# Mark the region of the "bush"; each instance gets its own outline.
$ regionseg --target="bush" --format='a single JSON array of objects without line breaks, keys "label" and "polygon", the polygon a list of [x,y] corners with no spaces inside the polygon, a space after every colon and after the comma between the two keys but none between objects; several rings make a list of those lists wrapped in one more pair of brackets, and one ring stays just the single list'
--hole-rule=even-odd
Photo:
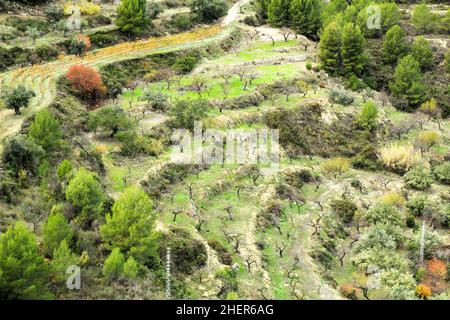
[{"label": "bush", "polygon": [[112,22],[111,18],[103,15],[96,15],[92,16],[88,16],[86,20],[87,20],[88,26],[91,28],[95,28],[106,25],[110,25]]},{"label": "bush", "polygon": [[42,46],[38,46],[35,50],[36,55],[40,58],[41,61],[48,61],[56,59],[59,55],[60,52],[59,51],[56,47],[48,45],[40,45]]},{"label": "bush", "polygon": [[74,91],[81,99],[89,101],[93,101],[97,100],[105,95],[106,89],[98,72],[92,68],[87,66],[81,65],[75,65],[70,68],[66,75],[66,79],[67,78],[71,84]]},{"label": "bush", "polygon": [[0,40],[3,41],[11,40],[17,38],[18,34],[18,30],[15,28],[11,26],[0,25]]},{"label": "bush", "polygon": [[349,170],[350,164],[349,160],[341,157],[337,157],[339,158],[336,158],[324,161],[321,166],[321,170],[326,174],[330,174],[331,175],[335,178],[343,174]]},{"label": "bush", "polygon": [[406,205],[408,209],[408,210],[412,215],[417,217],[421,217],[424,213],[429,204],[428,203],[427,198],[424,196],[416,196],[408,201]]},{"label": "bush", "polygon": [[172,228],[168,233],[164,234],[160,242],[159,254],[162,261],[165,261],[166,257],[166,248],[171,248],[172,266],[171,273],[191,274],[201,267],[205,266],[207,259],[207,254],[205,246],[199,241],[193,238],[189,232],[181,229]]},{"label": "bush", "polygon": [[254,27],[257,27],[261,25],[261,22],[253,15],[249,15],[251,16],[246,16],[243,21],[244,24]]},{"label": "bush", "polygon": [[414,216],[411,216],[411,215],[406,218],[406,226],[409,228],[414,229],[416,226],[416,224]]},{"label": "bush", "polygon": [[430,188],[432,183],[432,180],[430,172],[423,167],[422,166],[418,166],[409,171],[404,175],[404,179],[406,187],[417,190],[426,190]]},{"label": "bush", "polygon": [[342,198],[344,199],[336,199],[331,202],[331,208],[333,211],[335,213],[341,218],[343,222],[348,223],[352,221],[355,214],[358,209],[355,203],[348,199]]},{"label": "bush", "polygon": [[79,56],[83,54],[89,50],[91,46],[91,41],[88,35],[79,34],[72,40],[70,48],[70,53]]},{"label": "bush", "polygon": [[363,80],[359,79],[357,76],[353,75],[349,77],[345,84],[346,88],[351,90],[354,91],[359,91],[364,89],[367,87]]},{"label": "bush", "polygon": [[190,6],[193,13],[197,14],[198,18],[201,22],[211,22],[216,20],[226,15],[227,14],[228,6],[227,2],[224,0],[193,0]]},{"label": "bush", "polygon": [[23,33],[25,33],[27,29],[32,28],[36,28],[39,32],[44,33],[46,33],[50,31],[50,24],[49,24],[41,19],[40,20],[31,18],[20,17],[14,16],[8,16],[6,20],[5,24],[11,26],[15,28],[19,31]]},{"label": "bush", "polygon": [[193,16],[190,14],[178,14],[173,16],[172,16],[165,26],[166,28],[174,33],[184,32],[191,29],[195,24],[193,20]]},{"label": "bush", "polygon": [[397,193],[390,193],[385,195],[381,198],[381,202],[388,205],[394,206],[398,208],[404,207],[406,203],[406,199],[401,194]]},{"label": "bush", "polygon": [[64,18],[64,10],[57,5],[53,4],[46,6],[44,13],[47,19],[53,23],[55,23]]},{"label": "bush", "polygon": [[219,259],[222,264],[229,265],[231,266],[233,262],[232,256],[228,251],[219,241],[215,240],[212,240],[208,241],[209,246],[213,249],[218,253]]},{"label": "bush", "polygon": [[17,135],[7,140],[3,152],[3,159],[2,159],[6,169],[11,171],[16,177],[22,171],[28,172],[35,175],[41,162],[45,155],[45,151],[31,139],[24,135]]},{"label": "bush", "polygon": [[435,176],[438,181],[445,184],[450,185],[450,161],[449,163],[448,161],[444,163],[435,167],[433,171],[433,172]]},{"label": "bush", "polygon": [[141,135],[137,134],[134,130],[129,130],[127,131],[123,131],[117,134],[117,139],[122,143],[121,150],[121,154],[125,156],[129,156],[133,157],[139,154],[143,154],[152,156],[156,156],[160,155],[163,151],[163,146],[160,141]]},{"label": "bush", "polygon": [[159,14],[163,13],[165,9],[165,6],[159,2],[151,1],[147,6],[147,13],[149,17],[149,18],[153,19],[157,18]]},{"label": "bush", "polygon": [[364,214],[365,219],[369,222],[373,224],[379,223],[389,225],[402,225],[403,220],[398,210],[394,207],[390,205],[380,203],[375,206]]},{"label": "bush", "polygon": [[332,89],[329,95],[329,97],[333,104],[335,103],[346,106],[351,105],[354,101],[354,96],[351,95],[344,91],[340,91]]},{"label": "bush", "polygon": [[173,67],[173,68],[181,73],[186,74],[192,71],[195,67],[199,61],[199,57],[198,56],[190,55],[186,55],[188,56],[184,56],[177,59]]},{"label": "bush", "polygon": [[362,112],[356,121],[357,125],[361,128],[369,131],[374,129],[377,125],[378,109],[376,105],[372,102],[368,102],[363,105],[363,107]]},{"label": "bush", "polygon": [[415,151],[412,145],[399,146],[395,145],[385,147],[380,150],[380,157],[385,167],[389,170],[399,174],[403,174],[410,170],[414,166],[418,165],[421,160],[421,156],[419,152]]},{"label": "bush", "polygon": [[147,101],[148,105],[153,111],[162,112],[167,112],[167,109],[168,111],[170,105],[169,100],[169,96],[163,93],[154,91],[152,90],[145,90],[142,96],[142,100]]}]

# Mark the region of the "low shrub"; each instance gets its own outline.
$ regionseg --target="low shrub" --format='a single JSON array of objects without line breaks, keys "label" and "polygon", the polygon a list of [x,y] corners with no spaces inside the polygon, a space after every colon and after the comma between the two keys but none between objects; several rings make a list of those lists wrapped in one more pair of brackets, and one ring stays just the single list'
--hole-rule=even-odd
[{"label": "low shrub", "polygon": [[398,145],[392,145],[382,148],[380,151],[380,158],[384,166],[389,170],[399,174],[403,174],[405,173],[415,166],[419,164],[422,158],[420,152],[417,152],[412,145],[406,145],[402,146]]},{"label": "low shrub", "polygon": [[408,212],[414,216],[419,217],[421,217],[424,213],[428,206],[429,205],[426,197],[424,196],[417,196],[413,198],[412,198],[407,202],[406,206],[408,210]]},{"label": "low shrub", "polygon": [[417,190],[426,190],[430,188],[432,183],[432,178],[430,172],[422,166],[419,166],[414,168],[407,172],[404,176],[404,181],[407,188],[409,188]]},{"label": "low shrub", "polygon": [[198,269],[206,265],[207,259],[207,254],[205,246],[199,241],[193,238],[189,232],[183,229],[171,228],[169,232],[163,235],[160,241],[160,247],[158,251],[161,261],[166,261],[166,248],[170,248],[172,260],[171,267],[171,272],[175,274],[179,273],[184,274],[192,274]]},{"label": "low shrub", "polygon": [[332,89],[329,95],[329,97],[331,101],[333,104],[335,103],[346,106],[351,105],[354,101],[354,96],[350,94],[345,91],[341,91]]},{"label": "low shrub", "polygon": [[448,161],[444,163],[435,167],[433,171],[434,175],[438,181],[445,184],[450,185],[450,161],[449,163]]},{"label": "low shrub", "polygon": [[332,211],[338,215],[342,220],[342,221],[346,223],[350,223],[352,221],[355,214],[358,209],[355,203],[349,199],[348,199],[342,198],[344,199],[336,199],[331,202],[331,207]]},{"label": "low shrub", "polygon": [[218,254],[219,259],[222,264],[229,265],[231,266],[233,264],[233,260],[232,256],[225,247],[219,241],[215,240],[209,240],[208,243],[211,248],[215,250]]}]

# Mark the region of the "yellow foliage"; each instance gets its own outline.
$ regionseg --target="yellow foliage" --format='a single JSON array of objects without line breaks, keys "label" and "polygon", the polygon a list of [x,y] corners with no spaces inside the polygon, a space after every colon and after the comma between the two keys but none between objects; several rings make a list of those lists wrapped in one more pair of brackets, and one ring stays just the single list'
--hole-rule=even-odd
[{"label": "yellow foliage", "polygon": [[436,144],[439,140],[439,135],[437,132],[433,131],[423,131],[425,132],[421,132],[416,139],[416,142],[421,143],[428,144],[433,145],[431,144]]},{"label": "yellow foliage", "polygon": [[88,264],[90,259],[89,256],[88,252],[87,251],[83,251],[80,257],[79,258],[79,263],[84,266]]},{"label": "yellow foliage", "polygon": [[392,171],[399,173],[404,173],[408,171],[413,167],[417,165],[421,162],[422,158],[420,152],[416,151],[412,145],[408,144],[403,146],[397,145],[392,145],[385,147],[381,149],[379,157],[383,163],[386,168]]},{"label": "yellow foliage", "polygon": [[382,203],[389,205],[391,205],[397,207],[401,207],[405,206],[406,202],[406,199],[401,194],[397,193],[390,193],[385,195],[380,199]]},{"label": "yellow foliage", "polygon": [[430,287],[429,287],[425,285],[421,284],[416,286],[416,295],[420,298],[425,299],[429,298],[432,294]]},{"label": "yellow foliage", "polygon": [[106,145],[100,144],[96,146],[95,149],[98,153],[103,153],[107,152],[108,149]]},{"label": "yellow foliage", "polygon": [[321,169],[324,174],[328,174],[334,176],[335,178],[340,175],[341,175],[349,170],[350,164],[349,160],[345,158],[339,157],[338,157],[326,161],[322,163],[321,168]]},{"label": "yellow foliage", "polygon": [[438,107],[437,102],[433,97],[432,99],[422,104],[419,110],[425,114],[432,116],[433,115],[438,111]]},{"label": "yellow foliage", "polygon": [[98,5],[91,2],[83,1],[82,1],[78,3],[71,3],[73,2],[67,3],[65,4],[63,10],[65,15],[71,15],[76,14],[79,10],[79,13],[87,15],[93,15],[97,14],[101,11],[101,7]]}]

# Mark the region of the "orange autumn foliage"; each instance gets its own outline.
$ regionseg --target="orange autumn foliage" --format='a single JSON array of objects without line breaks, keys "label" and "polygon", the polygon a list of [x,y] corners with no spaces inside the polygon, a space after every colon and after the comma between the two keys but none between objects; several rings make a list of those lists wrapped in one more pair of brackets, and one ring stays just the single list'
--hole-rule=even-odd
[{"label": "orange autumn foliage", "polygon": [[426,299],[428,299],[432,294],[431,288],[426,285],[421,284],[416,286],[416,291],[415,289],[416,294],[419,298]]},{"label": "orange autumn foliage", "polygon": [[356,300],[357,298],[357,288],[356,288],[351,284],[342,284],[339,286],[339,290],[342,295],[347,298],[352,300]]},{"label": "orange autumn foliage", "polygon": [[102,97],[105,93],[106,89],[100,76],[98,72],[94,69],[90,67],[83,65],[75,65],[70,68],[66,75],[66,79],[67,78],[71,84],[73,89],[78,96],[83,99],[89,101],[94,101]]},{"label": "orange autumn foliage", "polygon": [[78,34],[76,37],[76,41],[79,43],[83,42],[84,44],[84,50],[85,52],[89,50],[91,46],[91,41],[89,36],[87,35],[82,34]]},{"label": "orange autumn foliage", "polygon": [[426,262],[426,272],[423,279],[423,283],[429,287],[433,293],[439,293],[444,292],[447,288],[446,276],[447,274],[447,263],[435,258]]}]

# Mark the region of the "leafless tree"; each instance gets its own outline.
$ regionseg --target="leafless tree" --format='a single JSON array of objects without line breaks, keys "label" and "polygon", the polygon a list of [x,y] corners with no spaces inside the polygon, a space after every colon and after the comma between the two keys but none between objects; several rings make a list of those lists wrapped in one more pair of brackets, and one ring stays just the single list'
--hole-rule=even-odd
[{"label": "leafless tree", "polygon": [[325,215],[326,214],[322,211],[318,213],[317,218],[310,223],[308,225],[313,228],[313,233],[311,234],[311,238],[315,236],[320,230],[321,226],[321,221],[324,217]]},{"label": "leafless tree", "polygon": [[242,185],[238,185],[237,187],[236,185],[236,190],[238,199],[240,200],[240,198],[241,200],[240,195],[241,190],[245,187]]},{"label": "leafless tree", "polygon": [[230,205],[226,207],[225,206],[224,211],[225,209],[228,215],[228,219],[231,221],[235,219],[234,218],[231,211],[233,207],[233,206]]},{"label": "leafless tree", "polygon": [[251,43],[257,36],[261,35],[260,34],[260,31],[255,29],[251,30],[248,30],[246,33]]},{"label": "leafless tree", "polygon": [[278,252],[280,258],[283,258],[283,254],[287,247],[287,244],[283,242],[279,243],[277,241],[276,245],[276,248]]},{"label": "leafless tree", "polygon": [[416,123],[420,125],[421,130],[423,130],[423,126],[427,123],[429,122],[429,117],[423,113],[421,112],[416,112],[414,115],[414,119]]},{"label": "leafless tree", "polygon": [[[227,99],[229,95],[230,91],[230,86],[229,82],[223,81],[225,82],[220,82],[219,84],[221,88],[224,95],[224,99]],[[222,112],[221,109],[220,112]],[[224,105],[223,103],[222,105]]]},{"label": "leafless tree", "polygon": [[379,176],[374,179],[375,183],[378,183],[387,190],[388,189],[388,185],[393,181],[388,178],[381,176]]},{"label": "leafless tree", "polygon": [[207,80],[203,78],[197,77],[195,78],[194,78],[191,84],[192,90],[198,94],[200,98],[201,97],[202,97],[203,92],[208,88]]},{"label": "leafless tree", "polygon": [[292,30],[288,28],[282,28],[280,31],[283,36],[285,42],[288,42],[289,38],[294,34]]},{"label": "leafless tree", "polygon": [[253,259],[251,255],[249,256],[245,259],[245,261],[247,265],[248,272],[251,272],[251,267],[254,263],[256,267],[257,265],[257,261]]},{"label": "leafless tree", "polygon": [[177,216],[182,213],[184,212],[181,210],[177,210],[173,212],[172,211],[173,217],[173,222],[176,222]]}]

